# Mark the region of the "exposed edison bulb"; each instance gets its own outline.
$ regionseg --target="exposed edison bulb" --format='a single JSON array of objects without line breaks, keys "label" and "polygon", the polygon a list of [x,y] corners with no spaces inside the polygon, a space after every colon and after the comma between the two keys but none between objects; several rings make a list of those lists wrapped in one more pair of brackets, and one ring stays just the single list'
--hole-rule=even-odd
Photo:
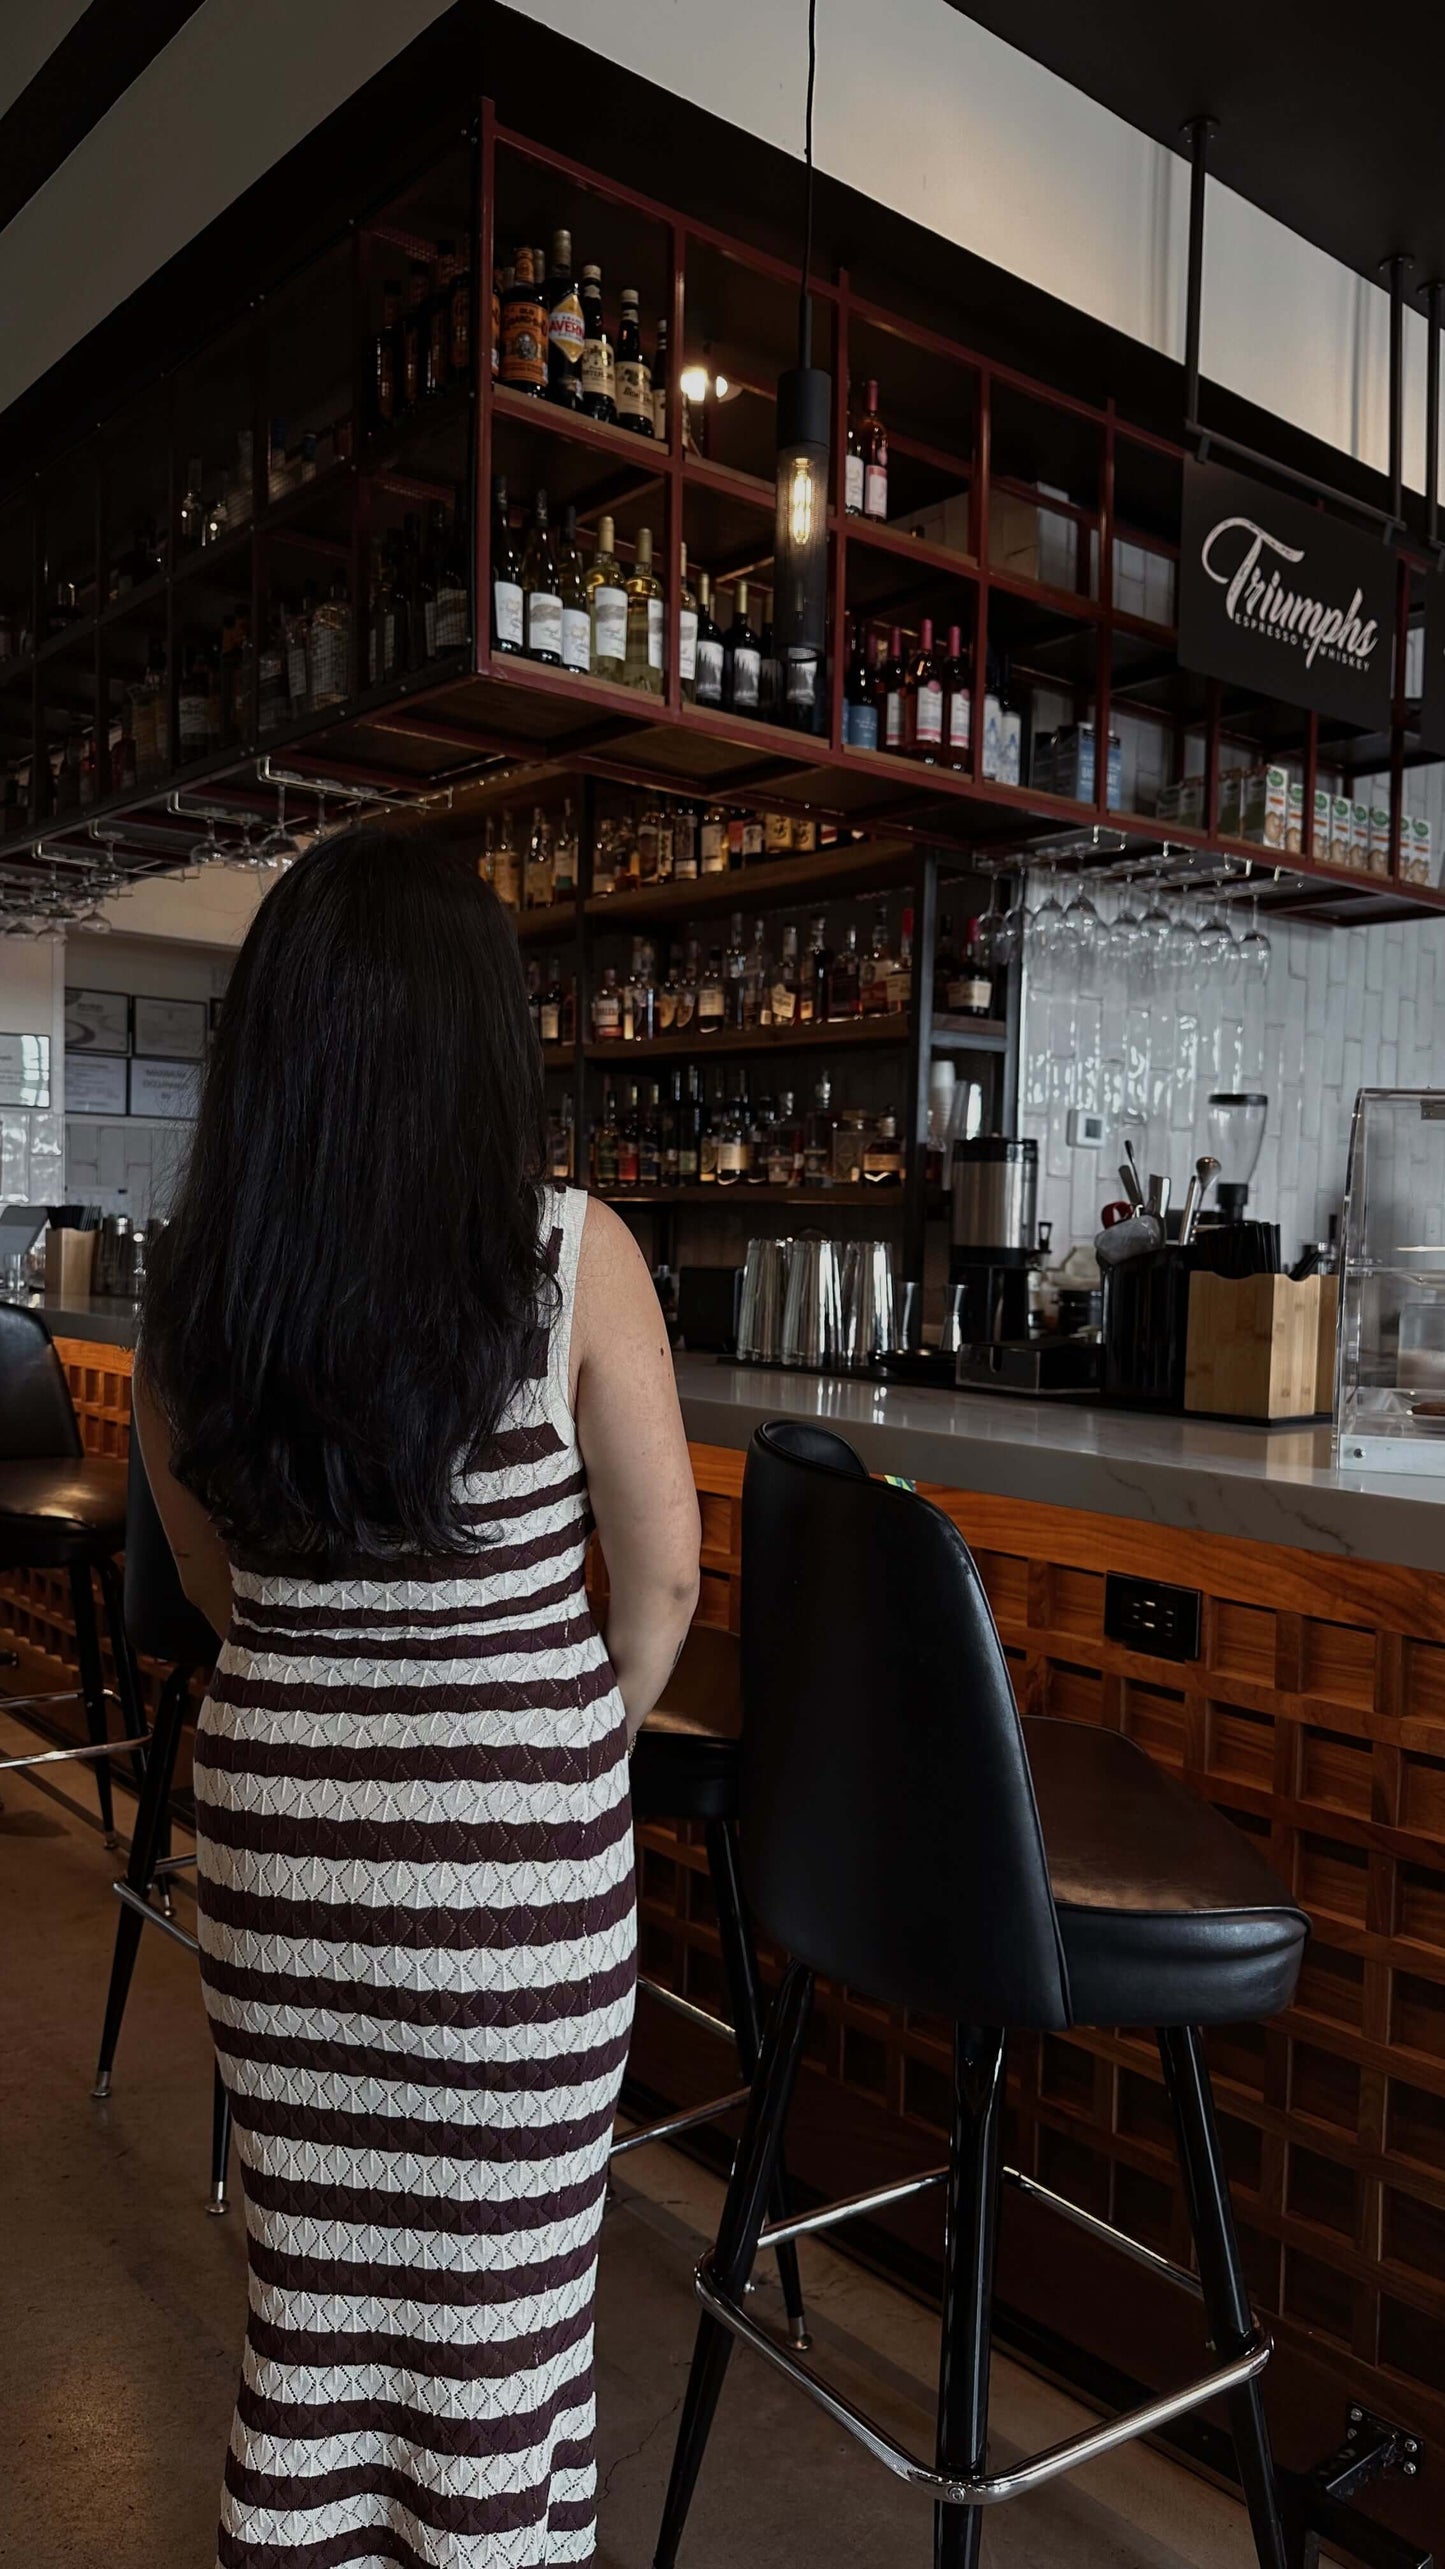
[{"label": "exposed edison bulb", "polygon": [[811,453],[795,453],[789,460],[787,495],[788,536],[792,546],[803,547],[811,544],[817,523],[820,496],[818,463]]},{"label": "exposed edison bulb", "polygon": [[692,364],[684,367],[680,377],[680,387],[683,397],[690,403],[696,405],[706,401],[709,390],[709,377],[706,367],[701,364]]}]

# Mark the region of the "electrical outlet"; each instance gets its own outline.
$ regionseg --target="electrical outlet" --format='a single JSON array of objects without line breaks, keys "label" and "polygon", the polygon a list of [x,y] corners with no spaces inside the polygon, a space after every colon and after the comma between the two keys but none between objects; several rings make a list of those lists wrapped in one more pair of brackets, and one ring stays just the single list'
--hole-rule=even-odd
[{"label": "electrical outlet", "polygon": [[1072,1147],[1095,1149],[1102,1147],[1105,1136],[1105,1122],[1102,1114],[1075,1106],[1068,1111],[1066,1129],[1068,1142]]},{"label": "electrical outlet", "polygon": [[1115,1573],[1106,1576],[1104,1608],[1104,1629],[1106,1636],[1144,1654],[1181,1661],[1198,1660],[1201,1649],[1201,1592]]}]

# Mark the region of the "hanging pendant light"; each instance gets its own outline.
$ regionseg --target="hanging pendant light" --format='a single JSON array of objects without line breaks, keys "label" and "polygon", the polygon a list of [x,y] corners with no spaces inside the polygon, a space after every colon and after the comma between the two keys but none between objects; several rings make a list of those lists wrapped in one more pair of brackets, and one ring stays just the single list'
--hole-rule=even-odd
[{"label": "hanging pendant light", "polygon": [[808,72],[805,125],[806,194],[804,244],[799,303],[798,365],[780,375],[777,392],[777,455],[773,621],[775,646],[785,666],[786,712],[803,727],[810,727],[826,640],[831,376],[812,364],[812,302],[809,290],[813,231],[813,112],[816,66],[816,0],[808,0]]}]

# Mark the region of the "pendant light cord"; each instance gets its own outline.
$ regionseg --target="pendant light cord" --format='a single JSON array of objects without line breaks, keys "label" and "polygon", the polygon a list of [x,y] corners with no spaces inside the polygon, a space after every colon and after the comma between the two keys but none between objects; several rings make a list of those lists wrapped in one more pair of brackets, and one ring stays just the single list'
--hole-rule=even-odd
[{"label": "pendant light cord", "polygon": [[805,225],[799,311],[799,364],[808,369],[812,364],[810,284],[813,242],[814,192],[813,132],[817,55],[817,0],[808,0],[808,66],[805,113]]}]

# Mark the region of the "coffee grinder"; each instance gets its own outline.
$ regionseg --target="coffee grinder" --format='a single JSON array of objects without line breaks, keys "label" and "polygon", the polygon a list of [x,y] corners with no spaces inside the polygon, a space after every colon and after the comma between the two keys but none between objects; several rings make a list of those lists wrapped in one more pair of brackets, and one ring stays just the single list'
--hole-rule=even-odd
[{"label": "coffee grinder", "polygon": [[994,1134],[954,1140],[951,1171],[951,1309],[947,1342],[955,1348],[958,1386],[1029,1393],[1087,1388],[1097,1374],[1097,1347],[1080,1341],[1040,1339],[1030,1327],[1031,1276],[1047,1257],[1048,1243],[1037,1220],[1038,1142]]}]

